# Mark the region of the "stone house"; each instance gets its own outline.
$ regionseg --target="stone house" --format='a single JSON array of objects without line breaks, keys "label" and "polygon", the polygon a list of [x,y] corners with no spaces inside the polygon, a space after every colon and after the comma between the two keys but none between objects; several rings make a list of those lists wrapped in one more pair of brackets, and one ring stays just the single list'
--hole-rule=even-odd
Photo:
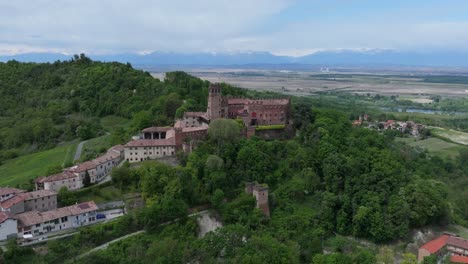
[{"label": "stone house", "polygon": [[64,185],[69,190],[76,190],[82,188],[82,181],[80,181],[79,176],[71,172],[67,171],[63,171],[63,172],[55,174],[45,177],[40,177],[35,180],[35,184],[36,190],[48,190],[58,192]]}]

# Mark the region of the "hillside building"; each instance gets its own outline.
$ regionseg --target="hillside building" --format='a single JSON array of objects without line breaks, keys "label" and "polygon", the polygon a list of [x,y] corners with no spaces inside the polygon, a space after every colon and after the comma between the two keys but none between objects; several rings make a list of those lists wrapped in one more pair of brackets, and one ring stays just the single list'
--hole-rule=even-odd
[{"label": "hillside building", "polygon": [[40,191],[26,192],[19,193],[12,197],[4,201],[0,202],[0,210],[5,212],[9,212],[11,215],[15,215],[21,213],[34,210],[43,211],[51,210],[57,208],[57,193],[52,191],[44,190],[38,190]]},{"label": "hillside building", "polygon": [[24,237],[24,235],[31,235],[36,236],[66,229],[88,225],[96,222],[96,212],[98,208],[94,202],[92,201],[66,207],[59,208],[43,212],[33,211],[22,213],[15,216],[18,221],[17,228],[18,237]]},{"label": "hillside building", "polygon": [[11,188],[8,187],[4,188],[0,188],[0,202],[1,202],[10,198],[16,195],[17,194],[27,192],[24,190],[19,189],[15,188]]},{"label": "hillside building", "polygon": [[468,263],[468,240],[449,234],[445,234],[421,246],[418,251],[418,262],[422,262],[425,257],[432,255],[436,255],[439,260],[443,258],[448,255],[450,256],[450,261],[454,263]]},{"label": "hillside building", "polygon": [[162,158],[175,155],[178,151],[189,152],[202,140],[207,136],[210,121],[219,118],[240,119],[245,127],[244,135],[251,136],[255,134],[255,127],[259,126],[282,125],[286,126],[289,124],[290,106],[290,99],[266,99],[256,100],[241,98],[234,98],[222,96],[222,87],[218,84],[212,84],[209,88],[207,112],[185,112],[181,119],[177,120],[173,127],[151,127],[143,129],[138,137],[129,142],[124,147],[125,151],[125,160],[132,163],[147,160]]},{"label": "hillside building", "polygon": [[91,183],[95,183],[104,179],[111,171],[115,167],[121,163],[124,159],[124,145],[116,145],[111,148],[104,154],[92,160],[81,163],[78,164],[69,168],[65,168],[62,172],[44,177],[40,177],[35,180],[35,184],[36,190],[49,190],[58,192],[64,185],[69,190],[76,190],[81,188],[84,186],[83,181],[88,173]]}]

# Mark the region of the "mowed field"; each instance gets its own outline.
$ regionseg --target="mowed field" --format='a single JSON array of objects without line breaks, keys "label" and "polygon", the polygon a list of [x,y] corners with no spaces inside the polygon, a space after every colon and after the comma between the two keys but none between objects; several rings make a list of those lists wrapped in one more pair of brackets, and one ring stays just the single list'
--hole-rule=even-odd
[{"label": "mowed field", "polygon": [[408,138],[397,138],[398,141],[404,142],[414,147],[418,147],[427,150],[431,154],[437,155],[443,158],[448,159],[456,159],[459,155],[459,151],[464,148],[468,148],[468,147],[459,144],[448,142],[438,138],[433,137],[423,140],[419,140],[415,138],[412,137]]},{"label": "mowed field", "polygon": [[77,147],[78,142],[73,142],[48,150],[26,155],[10,160],[5,161],[0,167],[0,187],[13,186],[26,182],[39,176],[45,176],[48,168],[56,166],[61,166],[65,163],[73,160],[73,156]]},{"label": "mowed field", "polygon": [[[224,82],[244,88],[250,89],[281,92],[293,95],[311,95],[319,92],[336,91],[354,93],[366,93],[388,95],[408,95],[416,98],[420,96],[425,98],[427,95],[458,96],[468,97],[468,84],[432,83],[426,82],[421,78],[415,78],[411,76],[400,75],[354,74],[339,74],[335,75],[331,73],[324,75],[318,72],[283,71],[277,70],[225,69],[193,69],[186,72],[203,79],[212,82]],[[160,79],[164,78],[164,73],[153,73],[153,76]]]},{"label": "mowed field", "polygon": [[468,133],[463,132],[450,129],[448,129],[437,127],[427,127],[432,131],[430,132],[434,134],[441,137],[446,138],[454,142],[468,146]]}]

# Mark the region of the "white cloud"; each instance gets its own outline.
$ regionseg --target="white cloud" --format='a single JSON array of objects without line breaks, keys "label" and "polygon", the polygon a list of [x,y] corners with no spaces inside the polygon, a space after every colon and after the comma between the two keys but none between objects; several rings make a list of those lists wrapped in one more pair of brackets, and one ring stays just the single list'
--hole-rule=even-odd
[{"label": "white cloud", "polygon": [[219,43],[228,38],[235,38],[249,32],[257,25],[261,24],[263,20],[280,11],[287,6],[290,0],[208,0],[186,1],[180,0],[164,1],[160,0],[152,1],[140,1],[104,0],[100,1],[88,0],[51,1],[47,0],[37,1],[27,1],[23,0],[0,3],[0,42],[4,47],[27,46],[43,49],[67,50],[71,51],[82,50],[98,53],[109,52],[161,50],[184,51],[216,50],[220,47]]},{"label": "white cloud", "polygon": [[[0,0],[0,54],[48,51],[70,53],[82,52],[91,53],[115,53],[128,52],[147,53],[153,51],[200,52],[247,51],[270,51],[276,54],[297,56],[320,50],[331,49],[358,49],[369,48],[392,49],[435,49],[439,48],[460,49],[468,49],[468,21],[439,21],[426,17],[420,20],[407,18],[395,13],[382,15],[374,14],[371,18],[328,20],[314,19],[314,12],[321,12],[312,10],[310,16],[286,20],[275,28],[271,28],[270,21],[295,1],[291,0],[147,0],[124,1],[120,0],[38,0],[34,1],[20,0]],[[327,9],[332,12],[333,8]]]},{"label": "white cloud", "polygon": [[385,21],[387,22],[332,24],[312,22],[287,25],[282,29],[270,34],[245,37],[251,41],[243,43],[243,49],[251,49],[255,47],[261,47],[276,54],[297,56],[324,50],[349,49],[353,50],[378,49],[421,50],[430,50],[443,49],[468,51],[468,21],[454,22],[411,22],[399,23],[395,21]]}]

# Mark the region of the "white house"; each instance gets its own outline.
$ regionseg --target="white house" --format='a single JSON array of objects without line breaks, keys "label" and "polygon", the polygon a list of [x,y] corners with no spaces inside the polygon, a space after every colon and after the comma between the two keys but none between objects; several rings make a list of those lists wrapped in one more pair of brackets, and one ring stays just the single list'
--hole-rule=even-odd
[{"label": "white house", "polygon": [[7,239],[11,237],[16,237],[17,231],[17,220],[12,217],[8,212],[0,212],[0,240],[2,241]]},{"label": "white house", "polygon": [[43,212],[31,211],[16,215],[16,219],[18,219],[18,237],[22,237],[25,235],[31,235],[36,236],[48,233],[62,230],[77,227],[88,225],[96,222],[96,212],[98,208],[93,201],[91,201],[66,207],[58,208],[57,209]]}]

